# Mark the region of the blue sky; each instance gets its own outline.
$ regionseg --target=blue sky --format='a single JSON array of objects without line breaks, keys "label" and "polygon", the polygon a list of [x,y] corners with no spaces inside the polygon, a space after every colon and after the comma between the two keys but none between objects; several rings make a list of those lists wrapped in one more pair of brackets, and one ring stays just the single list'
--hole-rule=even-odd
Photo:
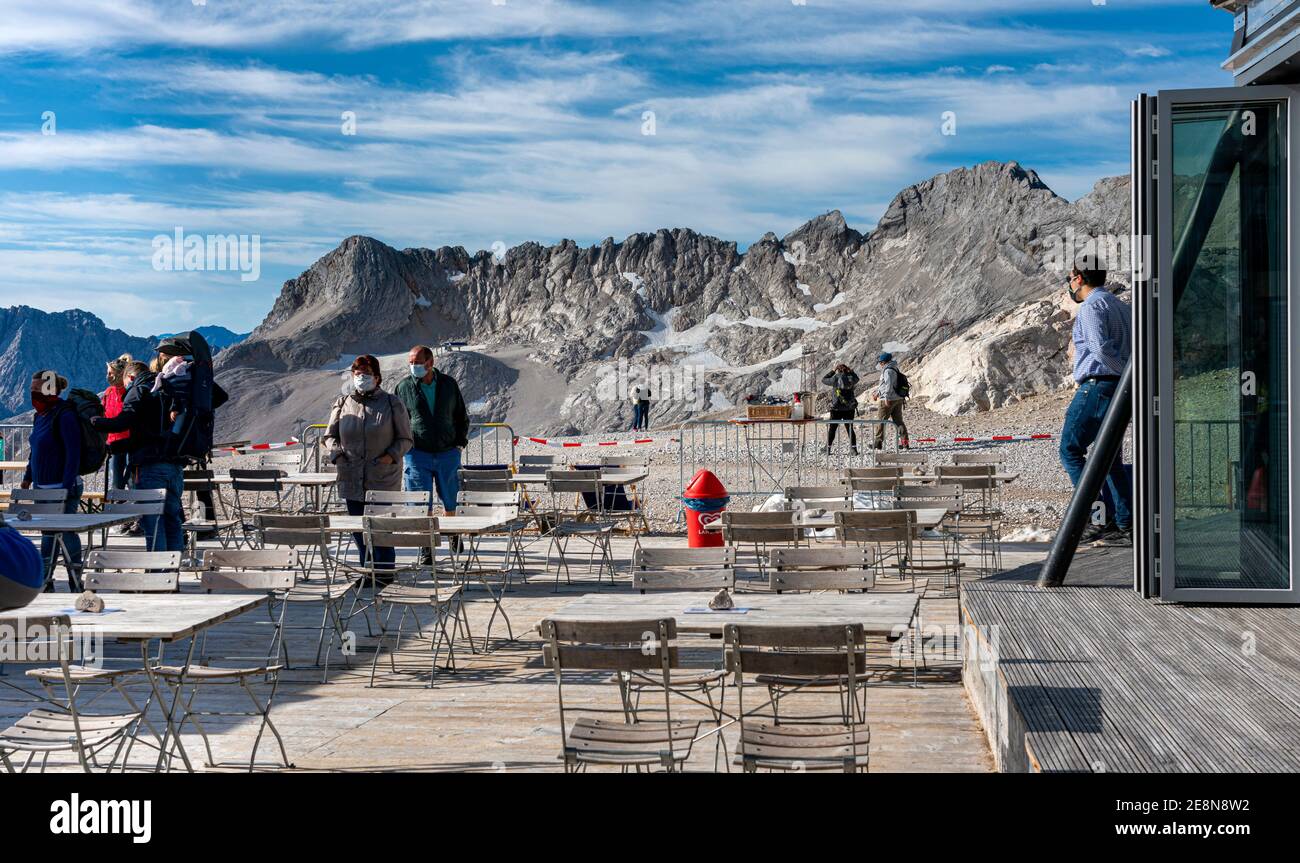
[{"label": "blue sky", "polygon": [[[1218,65],[1226,55],[1233,21],[1203,0],[767,0],[600,2],[581,0],[257,0],[0,0],[0,305],[89,309],[113,325],[140,335],[216,322],[243,331],[262,321],[285,279],[294,277],[349,234],[367,233],[397,247],[463,245],[471,250],[572,238],[584,244],[663,227],[689,227],[747,245],[769,230],[781,235],[826,210],[839,208],[859,231],[871,228],[899,189],[945,170],[990,159],[1018,160],[1071,200],[1087,192],[1099,177],[1128,172],[1128,101],[1138,90],[1231,84]],[[151,241],[180,227],[186,234],[259,235],[261,267],[255,282],[233,272],[157,270]],[[941,134],[946,111],[956,114],[957,135]],[[355,134],[345,134],[344,111],[355,115]]]}]

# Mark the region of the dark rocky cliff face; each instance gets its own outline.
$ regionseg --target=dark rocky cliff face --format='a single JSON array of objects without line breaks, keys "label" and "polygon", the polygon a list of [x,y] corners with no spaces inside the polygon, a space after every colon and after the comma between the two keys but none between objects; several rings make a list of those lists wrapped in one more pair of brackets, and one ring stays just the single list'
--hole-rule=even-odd
[{"label": "dark rocky cliff face", "polygon": [[[1035,173],[1014,163],[991,162],[942,174],[900,191],[872,233],[850,229],[838,211],[821,215],[782,238],[767,234],[741,253],[736,244],[676,227],[583,248],[567,240],[548,247],[528,242],[497,256],[456,247],[397,250],[367,236],[351,236],[283,288],[266,320],[245,340],[219,354],[218,375],[327,373],[356,353],[398,354],[414,343],[460,339],[493,351],[522,347],[564,390],[551,422],[521,432],[605,431],[625,424],[626,400],[594,397],[595,388],[623,363],[691,366],[703,382],[698,399],[664,399],[656,414],[659,422],[738,405],[746,394],[789,390],[794,369],[820,372],[839,360],[866,371],[883,345],[903,355],[905,368],[919,366],[946,344],[944,371],[928,375],[931,396],[956,411],[996,407],[999,386],[1016,387],[1014,367],[999,381],[999,361],[983,363],[981,392],[994,391],[991,398],[954,397],[964,382],[944,382],[961,371],[959,338],[983,322],[1013,317],[1019,338],[1041,326],[1049,356],[1062,328],[1053,304],[1037,305],[1061,290],[1062,274],[1045,265],[1053,239],[1071,232],[1077,236],[1128,235],[1127,179],[1103,179],[1092,193],[1073,204],[1052,192]],[[501,385],[481,397],[498,413],[539,394],[505,392]],[[1053,387],[1053,377],[1039,375],[1032,387]],[[245,416],[237,407],[226,415]]]},{"label": "dark rocky cliff face", "polygon": [[73,386],[100,392],[106,385],[104,375],[106,362],[126,353],[145,358],[151,357],[154,343],[151,339],[131,336],[119,330],[108,328],[96,315],[79,310],[50,313],[24,306],[0,309],[0,345],[5,346],[0,356],[0,416],[8,417],[29,410],[30,375],[41,369],[54,369],[67,378]]}]

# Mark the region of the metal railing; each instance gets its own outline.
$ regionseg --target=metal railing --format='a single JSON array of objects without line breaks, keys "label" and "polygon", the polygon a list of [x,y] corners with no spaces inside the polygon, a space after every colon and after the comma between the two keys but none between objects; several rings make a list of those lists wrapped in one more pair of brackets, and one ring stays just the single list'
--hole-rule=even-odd
[{"label": "metal railing", "polygon": [[305,470],[310,464],[312,472],[321,472],[321,454],[322,442],[325,431],[328,427],[326,423],[310,423],[303,426],[297,436],[300,443],[300,467]]},{"label": "metal railing", "polygon": [[[516,460],[515,456],[516,436],[511,426],[504,423],[471,423],[470,428],[469,442],[463,455],[463,462],[468,465],[495,464],[513,465]],[[300,465],[304,470],[309,467],[314,472],[320,472],[322,461],[323,438],[328,426],[324,423],[310,423],[303,426],[298,433],[301,454]]]},{"label": "metal railing", "polygon": [[470,428],[469,443],[463,454],[463,465],[514,465],[516,461],[516,444],[517,438],[512,427],[505,423],[471,423]]},{"label": "metal railing", "polygon": [[[774,494],[782,494],[787,487],[837,484],[848,468],[874,466],[874,438],[877,429],[884,425],[884,447],[891,452],[898,449],[897,427],[891,422],[871,419],[819,420],[800,422],[745,422],[710,420],[692,420],[681,425],[679,448],[679,488],[683,489],[699,469],[706,468],[713,472],[726,488],[735,509],[750,510]],[[833,445],[827,446],[831,426],[837,427]],[[857,442],[856,452],[851,442],[855,435]]]},{"label": "metal railing", "polygon": [[0,461],[19,461],[26,460],[29,455],[29,442],[32,424],[28,423],[2,423],[0,427]]},{"label": "metal railing", "polygon": [[1173,463],[1177,506],[1181,508],[1236,509],[1242,499],[1242,423],[1237,420],[1174,420],[1174,450],[1177,456]]}]

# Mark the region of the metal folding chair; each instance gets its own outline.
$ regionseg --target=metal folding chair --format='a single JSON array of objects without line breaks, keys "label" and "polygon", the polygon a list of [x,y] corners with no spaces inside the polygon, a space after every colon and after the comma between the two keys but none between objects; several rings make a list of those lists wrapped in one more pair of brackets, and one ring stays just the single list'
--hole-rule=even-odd
[{"label": "metal folding chair", "polygon": [[[340,570],[330,548],[328,533],[328,516],[311,514],[293,515],[259,514],[255,518],[263,549],[273,556],[255,565],[265,568],[281,568],[286,564],[279,553],[287,549],[294,553],[287,560],[298,567],[298,578],[290,590],[274,594],[268,610],[276,624],[283,648],[285,667],[293,668],[283,632],[288,629],[315,630],[318,634],[314,666],[322,666],[322,682],[328,682],[330,654],[336,642],[347,667],[351,667],[349,640],[344,622],[349,616],[343,612],[343,604],[358,587],[358,578],[346,574],[349,570]],[[301,604],[321,604],[322,615],[319,625],[290,625],[285,623],[287,608]],[[257,558],[226,555],[212,550],[211,564],[223,568],[249,568]],[[280,616],[275,615],[275,603],[280,602]]]},{"label": "metal folding chair", "polygon": [[607,571],[611,584],[615,583],[616,571],[610,540],[614,526],[605,513],[603,487],[598,470],[548,470],[546,474],[554,522],[549,534],[551,541],[547,553],[547,567],[549,571],[552,552],[558,555],[556,570],[556,591],[559,589],[560,570],[563,568],[567,584],[571,584],[571,574],[566,555],[569,542],[575,539],[591,548],[588,558],[588,572],[596,568],[598,585]]},{"label": "metal folding chair", "polygon": [[[38,701],[40,705],[21,716],[0,731],[0,762],[9,773],[27,772],[39,755],[41,773],[47,768],[50,755],[61,752],[72,753],[84,772],[91,773],[94,766],[110,773],[120,757],[125,768],[124,748],[133,737],[143,714],[139,710],[107,714],[87,714],[77,705],[78,677],[84,667],[73,664],[77,651],[70,618],[66,615],[29,615],[19,612],[0,616],[0,620],[14,635],[6,640],[7,664],[47,666],[52,660],[58,663],[56,671],[41,669],[43,694],[34,695],[0,678],[0,683]],[[59,697],[48,684],[62,684],[63,696]],[[112,751],[106,765],[99,764],[99,756]],[[13,756],[26,756],[20,767],[15,767]]]},{"label": "metal folding chair", "polygon": [[[623,770],[661,767],[670,772],[679,771],[689,757],[702,722],[695,720],[674,720],[671,695],[671,672],[681,666],[674,618],[596,622],[547,619],[542,621],[543,661],[555,674],[563,759],[566,772],[578,772],[593,764],[619,767]],[[658,679],[665,694],[661,720],[649,708],[642,708],[635,722],[630,720],[625,705],[617,709],[591,705],[584,700],[579,707],[565,705],[564,673],[592,671],[624,673],[636,672]],[[616,720],[599,718],[609,714],[623,714]],[[568,717],[575,712],[581,714],[570,726]]]},{"label": "metal folding chair", "polygon": [[[165,509],[166,489],[109,489],[104,491],[104,502],[101,512],[107,515],[155,516],[153,535],[147,539],[150,545],[156,544],[158,531],[161,527],[161,518]],[[107,528],[102,530],[101,545],[107,545]]]},{"label": "metal folding chair", "polygon": [[[870,730],[866,716],[866,650],[864,630],[860,624],[808,626],[754,626],[730,624],[724,627],[725,667],[734,677],[738,693],[740,737],[734,762],[746,772],[824,770],[866,772],[870,764]],[[823,700],[833,693],[838,702],[836,711],[777,717],[775,701],[769,696],[773,709],[773,721],[759,721],[753,717],[765,704],[751,710],[745,704],[748,676],[753,676],[755,684],[768,688],[772,681],[783,681],[783,699],[816,685]]]},{"label": "metal folding chair", "polygon": [[738,548],[742,545],[752,545],[752,559],[761,579],[766,577],[766,551],[770,545],[801,545],[804,539],[804,527],[795,524],[795,513],[791,511],[765,512],[741,512],[725,511],[722,516],[722,530],[725,544]]},{"label": "metal folding chair", "polygon": [[[154,673],[172,689],[172,696],[182,713],[176,728],[181,728],[188,722],[199,734],[204,744],[208,766],[217,766],[207,731],[199,717],[246,718],[260,717],[260,724],[249,756],[248,771],[255,770],[258,750],[265,732],[270,730],[278,745],[283,767],[292,768],[281,734],[271,720],[270,713],[278,687],[279,673],[285,666],[271,661],[271,656],[278,656],[282,647],[281,628],[277,625],[270,654],[255,665],[215,666],[204,660],[201,664],[186,666],[159,665]],[[298,566],[292,551],[210,549],[204,556],[210,567],[200,572],[200,586],[208,592],[265,592],[273,595],[288,592],[295,584]],[[200,690],[217,686],[238,687],[245,693],[253,709],[246,711],[196,709],[195,704]],[[260,677],[268,689],[265,701],[259,699],[253,684]],[[266,566],[272,563],[285,563],[283,567]],[[183,695],[186,685],[189,689],[188,696]]]},{"label": "metal folding chair", "polygon": [[186,536],[187,559],[198,560],[197,543],[200,534],[213,534],[222,547],[229,547],[233,542],[237,547],[243,543],[239,519],[229,517],[224,499],[213,479],[215,473],[209,469],[186,469],[183,473],[183,490],[201,511],[202,505],[197,496],[205,493],[212,502],[214,519],[207,521],[205,512],[200,518],[187,518],[182,527]]},{"label": "metal folding chair", "polygon": [[[423,637],[423,627],[417,612],[425,608],[432,611],[430,644],[431,660],[429,687],[433,686],[442,647],[446,647],[448,664],[442,668],[455,673],[454,638],[463,625],[472,652],[473,641],[463,603],[461,585],[440,585],[436,569],[418,564],[393,570],[395,575],[402,571],[429,575],[429,581],[412,584],[391,583],[375,593],[374,610],[379,633],[372,665],[369,685],[374,687],[379,655],[385,644],[392,641],[389,657],[392,673],[397,674],[396,655],[404,651],[401,646],[408,612],[414,620],[417,636]],[[428,550],[432,557],[440,544],[437,518],[426,514],[418,517],[386,516],[363,516],[362,521],[368,561],[373,561],[375,547]],[[401,612],[396,630],[391,627],[390,617],[394,607]]]},{"label": "metal folding chair", "polygon": [[[232,498],[236,516],[246,543],[251,547],[255,547],[257,542],[255,516],[260,513],[284,513],[284,497],[283,472],[275,469],[232,469],[230,470]],[[253,496],[250,504],[245,495]],[[274,501],[268,506],[267,500]]]}]

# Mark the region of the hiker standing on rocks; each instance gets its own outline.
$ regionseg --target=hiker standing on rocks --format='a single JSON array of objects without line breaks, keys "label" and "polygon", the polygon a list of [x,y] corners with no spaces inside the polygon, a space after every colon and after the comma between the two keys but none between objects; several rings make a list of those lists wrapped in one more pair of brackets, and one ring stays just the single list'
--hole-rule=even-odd
[{"label": "hiker standing on rocks", "polygon": [[874,448],[880,450],[883,446],[885,430],[884,421],[892,421],[897,429],[898,444],[900,449],[909,449],[909,436],[903,415],[903,404],[909,394],[910,387],[905,376],[901,372],[891,353],[883,352],[878,356],[877,367],[880,373],[880,380],[872,395],[872,399],[877,405],[876,417],[880,422],[875,429],[874,438]]},{"label": "hiker standing on rocks", "polygon": [[[469,418],[464,399],[456,380],[436,369],[432,348],[418,344],[407,354],[410,372],[397,385],[394,392],[408,410],[413,445],[404,456],[403,485],[406,490],[435,492],[447,514],[455,514],[459,489],[459,472],[462,460],[461,450],[468,444]],[[452,537],[452,546],[457,549],[459,537]]]},{"label": "hiker standing on rocks", "polygon": [[[1067,411],[1060,440],[1059,456],[1073,484],[1076,488],[1085,467],[1087,450],[1097,437],[1104,417],[1116,392],[1121,375],[1131,355],[1131,312],[1126,304],[1105,288],[1107,271],[1076,266],[1072,268],[1067,287],[1071,299],[1079,305],[1072,336],[1074,350],[1073,375],[1078,387]],[[1106,484],[1112,509],[1104,525],[1090,525],[1081,536],[1080,542],[1107,540],[1123,543],[1131,542],[1132,483],[1122,464],[1122,453],[1118,453],[1108,472]]]},{"label": "hiker standing on rocks", "polygon": [[649,385],[637,383],[632,386],[629,391],[629,398],[633,405],[633,419],[631,429],[633,431],[648,429],[648,421],[651,393]]},{"label": "hiker standing on rocks", "polygon": [[[81,428],[76,409],[60,396],[68,387],[67,379],[51,370],[42,370],[32,376],[30,393],[35,415],[29,438],[29,459],[21,485],[22,489],[64,489],[67,493],[62,505],[64,514],[77,513],[84,487],[79,472],[81,460]],[[70,590],[77,593],[81,590],[81,540],[76,532],[61,533]],[[41,541],[41,554],[48,573],[55,546],[55,536],[43,533]],[[46,581],[46,592],[53,591],[52,577]]]},{"label": "hiker standing on rocks", "polygon": [[[858,446],[855,427],[852,422],[855,418],[858,404],[855,392],[860,377],[844,363],[840,363],[823,377],[822,383],[831,388],[832,397],[829,415],[831,420],[844,420],[843,424],[847,431],[853,455],[858,455]],[[830,452],[833,446],[838,426],[842,423],[832,422],[828,429],[826,452]]]},{"label": "hiker standing on rocks", "polygon": [[[400,398],[381,389],[382,377],[378,360],[372,354],[357,356],[351,366],[351,376],[346,393],[333,403],[323,441],[328,461],[336,466],[338,495],[344,500],[349,515],[364,515],[366,491],[397,491],[401,489],[402,473],[400,462],[412,445],[412,426],[407,409]],[[394,569],[395,548],[379,546],[374,549],[374,566],[377,571]],[[353,532],[353,538],[362,562],[367,559],[365,541],[361,532]],[[376,583],[387,583],[381,577]]]}]

